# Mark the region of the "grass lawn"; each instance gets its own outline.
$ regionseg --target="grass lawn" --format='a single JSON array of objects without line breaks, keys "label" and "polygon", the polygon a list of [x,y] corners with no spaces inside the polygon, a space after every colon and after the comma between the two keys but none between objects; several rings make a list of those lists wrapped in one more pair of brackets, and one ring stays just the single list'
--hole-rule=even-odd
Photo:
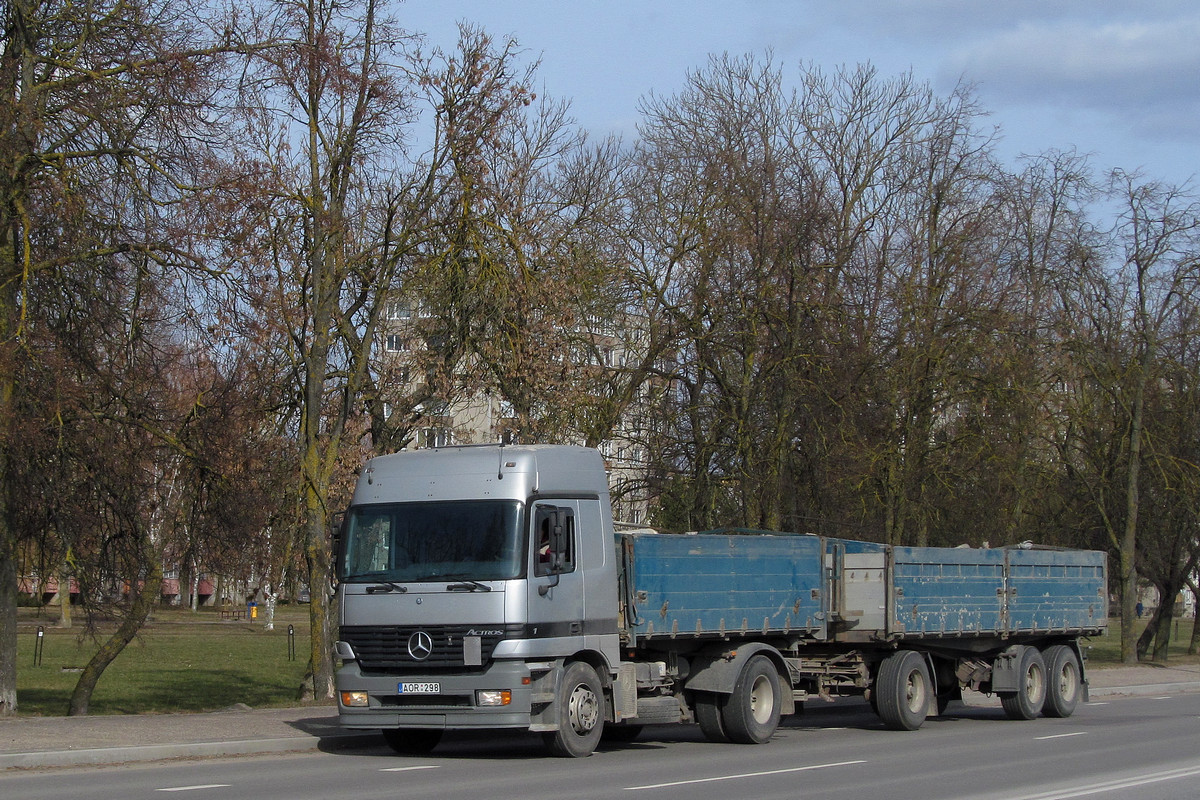
[{"label": "grass lawn", "polygon": [[[194,612],[184,609],[158,609],[138,639],[134,640],[104,672],[91,699],[90,714],[123,714],[213,711],[241,703],[254,708],[298,705],[298,689],[306,670],[309,642],[308,606],[278,606],[273,631],[265,631],[261,620],[253,622],[221,620],[215,608]],[[90,638],[80,639],[80,622],[71,630],[56,629],[58,608],[48,608],[40,619],[35,609],[19,609],[17,711],[30,715],[65,715],[80,672],[99,645]],[[37,625],[45,628],[41,666],[34,666]],[[289,660],[288,624],[293,625],[296,660]]]},{"label": "grass lawn", "polygon": [[[1120,664],[1120,643],[1121,639],[1120,618],[1109,619],[1108,631],[1104,636],[1082,642],[1084,648],[1089,646],[1088,659],[1091,666],[1115,666]],[[1173,620],[1169,653],[1169,660],[1164,663],[1173,665],[1194,664],[1200,663],[1200,656],[1188,656],[1186,652],[1191,636],[1194,619],[1189,618]],[[1137,621],[1136,630],[1139,635],[1145,628],[1149,618]]]}]

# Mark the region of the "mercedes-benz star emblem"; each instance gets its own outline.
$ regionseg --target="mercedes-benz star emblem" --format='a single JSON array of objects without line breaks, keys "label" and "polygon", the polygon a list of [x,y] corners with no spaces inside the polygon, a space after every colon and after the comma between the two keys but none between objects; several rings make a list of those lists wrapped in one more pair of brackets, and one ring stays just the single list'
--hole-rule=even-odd
[{"label": "mercedes-benz star emblem", "polygon": [[421,661],[426,659],[433,653],[433,642],[431,636],[424,631],[418,631],[409,636],[407,648],[409,654],[414,660]]}]

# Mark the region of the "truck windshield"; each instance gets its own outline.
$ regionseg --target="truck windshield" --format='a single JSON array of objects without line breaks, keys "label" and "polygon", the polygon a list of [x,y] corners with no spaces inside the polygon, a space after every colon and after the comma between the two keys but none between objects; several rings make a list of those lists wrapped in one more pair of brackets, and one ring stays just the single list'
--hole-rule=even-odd
[{"label": "truck windshield", "polygon": [[514,501],[427,502],[363,506],[351,510],[343,535],[341,572],[343,581],[497,580],[519,577],[523,566],[519,503]]}]

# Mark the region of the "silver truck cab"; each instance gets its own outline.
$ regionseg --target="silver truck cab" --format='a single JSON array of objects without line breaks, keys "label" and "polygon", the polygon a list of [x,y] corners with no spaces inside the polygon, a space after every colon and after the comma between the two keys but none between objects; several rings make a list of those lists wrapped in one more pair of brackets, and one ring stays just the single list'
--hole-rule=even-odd
[{"label": "silver truck cab", "polygon": [[[486,445],[403,452],[370,460],[361,474],[339,538],[337,552],[339,632],[334,654],[344,663],[337,672],[340,723],[347,728],[381,729],[396,750],[418,752],[432,748],[446,729],[525,728],[560,738],[563,727],[603,727],[603,687],[610,683],[618,662],[616,571],[610,503],[603,461],[597,451],[583,447]],[[563,675],[576,663],[586,664],[600,683],[584,696],[563,696]],[[581,721],[562,708],[562,700],[576,712],[601,716]],[[559,744],[570,749],[571,736]]]}]

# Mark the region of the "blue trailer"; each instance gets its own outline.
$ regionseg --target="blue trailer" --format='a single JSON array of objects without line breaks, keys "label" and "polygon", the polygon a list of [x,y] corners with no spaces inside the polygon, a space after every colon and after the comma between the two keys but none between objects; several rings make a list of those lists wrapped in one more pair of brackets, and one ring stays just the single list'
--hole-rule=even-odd
[{"label": "blue trailer", "polygon": [[810,535],[738,530],[685,534],[619,529],[612,521],[604,463],[594,449],[559,446],[476,446],[403,453],[372,459],[361,476],[338,543],[339,607],[339,720],[348,729],[379,729],[399,753],[429,752],[451,729],[515,729],[541,732],[553,754],[576,757],[590,755],[601,738],[633,739],[646,724],[695,722],[712,741],[753,744],[770,740],[782,719],[809,698],[856,694],[867,698],[888,728],[913,731],[968,689],[997,694],[1009,718],[1067,717],[1088,694],[1080,638],[1103,634],[1107,615],[1106,561],[1104,553],[1037,548],[916,548]]},{"label": "blue trailer", "polygon": [[[1009,717],[1068,716],[1088,691],[1079,638],[1104,634],[1107,622],[1106,554],[1100,552],[1026,547],[992,548],[913,548],[817,536],[743,530],[677,535],[645,531],[619,533],[622,644],[651,658],[655,652],[691,657],[688,684],[695,692],[711,686],[710,704],[727,703],[730,696],[720,688],[756,653],[765,653],[791,685],[793,699],[842,694],[867,695],[890,728],[917,729],[933,707],[941,711],[966,688],[998,694]],[[723,735],[715,724],[704,731],[714,739]]]}]

